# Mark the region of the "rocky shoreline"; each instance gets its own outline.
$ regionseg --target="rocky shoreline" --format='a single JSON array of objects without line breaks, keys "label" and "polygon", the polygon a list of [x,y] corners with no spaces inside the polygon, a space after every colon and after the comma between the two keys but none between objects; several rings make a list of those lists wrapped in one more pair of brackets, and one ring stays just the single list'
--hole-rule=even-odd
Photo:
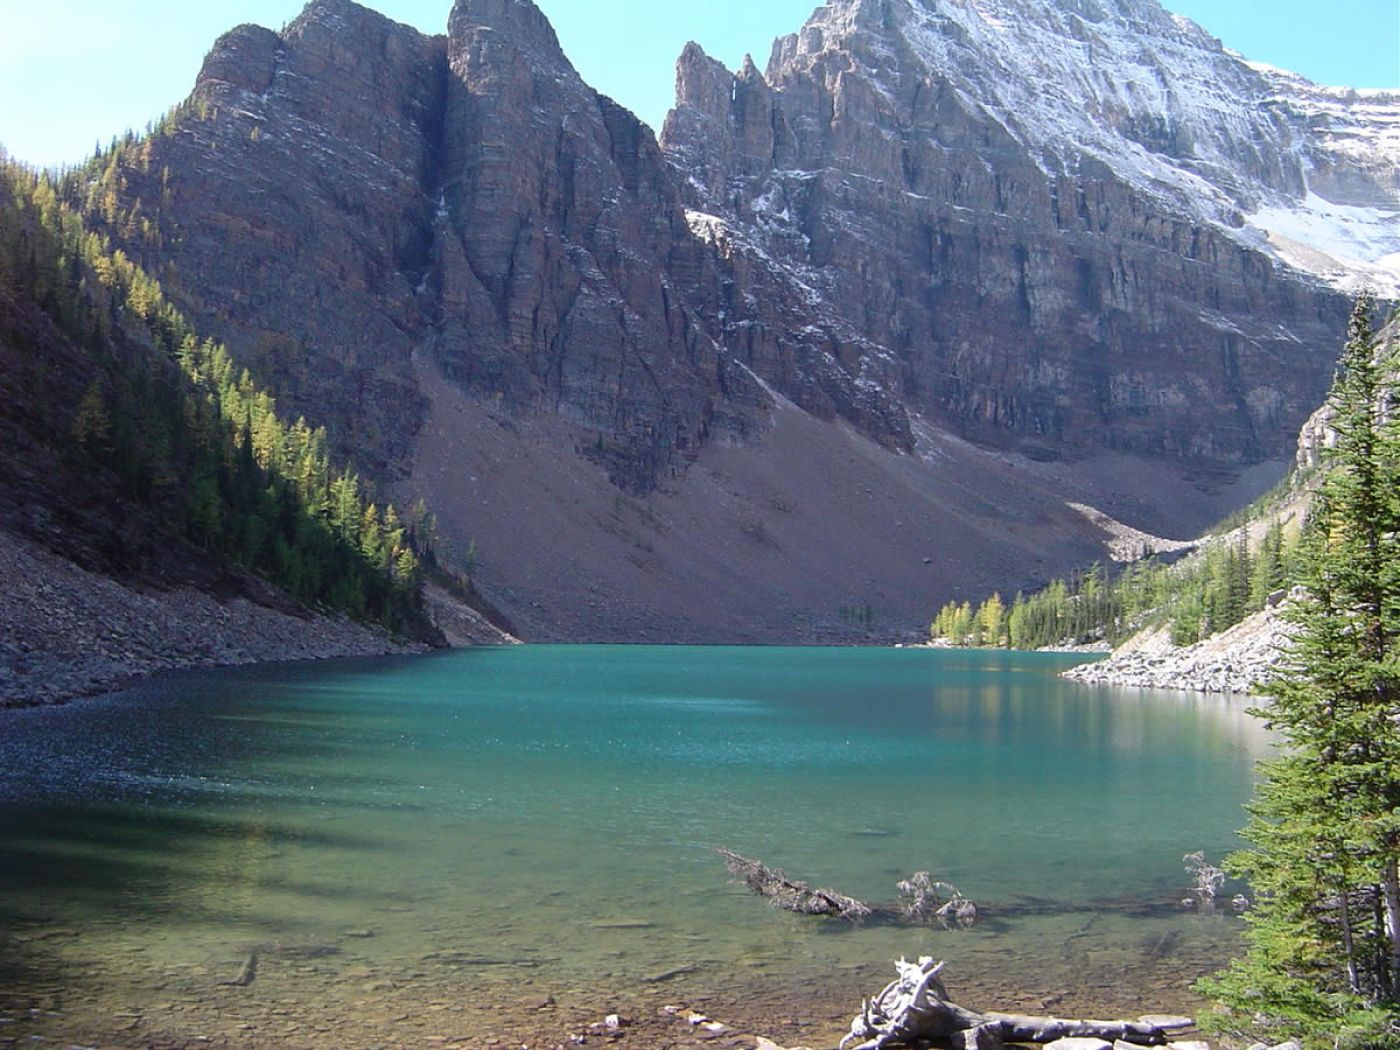
[{"label": "rocky shoreline", "polygon": [[344,620],[275,609],[239,596],[225,601],[187,586],[167,591],[141,591],[87,570],[31,542],[0,530],[0,708],[52,704],[110,691],[152,674],[174,669],[427,651],[426,645],[396,641],[385,631]]},{"label": "rocky shoreline", "polygon": [[[93,958],[92,931],[33,920],[0,931],[0,944],[22,978],[0,987],[0,1044],[202,1047],[211,1050],[274,1050],[288,1045],[310,1050],[365,1046],[571,1050],[580,1045],[630,1050],[832,1050],[847,1031],[864,995],[879,987],[891,967],[884,961],[855,964],[833,973],[818,986],[765,978],[739,964],[722,975],[699,965],[630,982],[580,981],[519,960],[501,959],[442,967],[427,958],[404,970],[374,952],[375,929],[347,931],[327,942],[292,939],[261,942],[235,954],[217,946],[198,961],[147,951],[144,944],[128,942],[116,950],[131,965],[80,970],[74,960]],[[1113,987],[1106,1001],[1087,987],[1074,991],[1049,983],[1016,984],[999,976],[958,978],[959,990],[974,1001],[1062,1016],[1137,1016],[1163,998],[1182,1008],[1180,974],[1127,991],[1129,981]],[[1190,1026],[1186,1018],[1172,1019],[1172,1050],[1210,1050]],[[1061,1045],[1057,1050],[1114,1050],[1106,1043]]]},{"label": "rocky shoreline", "polygon": [[1169,627],[1152,628],[1137,634],[1104,661],[1082,664],[1063,673],[1064,678],[1084,684],[1135,687],[1223,694],[1249,694],[1274,674],[1288,643],[1289,625],[1278,607],[1267,608],[1218,635],[1185,648],[1171,644]]}]

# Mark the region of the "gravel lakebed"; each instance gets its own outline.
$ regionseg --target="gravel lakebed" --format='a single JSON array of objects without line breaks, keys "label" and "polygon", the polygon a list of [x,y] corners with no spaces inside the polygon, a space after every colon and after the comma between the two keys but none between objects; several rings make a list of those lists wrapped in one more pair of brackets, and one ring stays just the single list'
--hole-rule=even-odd
[{"label": "gravel lakebed", "polygon": [[[847,1031],[863,997],[874,994],[895,975],[889,960],[856,960],[810,981],[761,973],[740,964],[678,966],[674,974],[627,982],[603,973],[587,978],[504,958],[461,958],[448,968],[431,952],[415,965],[392,964],[375,954],[372,927],[324,943],[274,942],[236,956],[222,951],[195,962],[136,938],[115,947],[97,930],[34,920],[0,931],[0,1045],[133,1048],[411,1048],[418,1047],[568,1050],[576,1046],[615,1046],[631,1050],[833,1048]],[[1188,990],[1191,980],[1223,962],[1214,951],[1205,957],[1190,951],[1148,973],[1097,966],[1090,935],[1069,939],[1033,978],[1011,976],[990,965],[964,966],[948,978],[954,998],[972,1007],[1071,1017],[1134,1017],[1159,1012],[1191,1015],[1204,1004]]]}]

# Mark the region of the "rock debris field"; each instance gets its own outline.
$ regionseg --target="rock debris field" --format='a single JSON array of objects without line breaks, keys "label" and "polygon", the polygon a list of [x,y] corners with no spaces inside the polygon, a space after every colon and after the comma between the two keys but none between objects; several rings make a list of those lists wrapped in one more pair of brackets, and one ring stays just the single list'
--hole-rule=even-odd
[{"label": "rock debris field", "polygon": [[1195,692],[1248,694],[1274,674],[1280,663],[1288,642],[1288,625],[1279,608],[1269,608],[1253,615],[1219,635],[1187,647],[1172,646],[1167,627],[1144,632],[1127,643],[1105,661],[1080,665],[1064,673],[1066,679],[1088,684],[1191,691]]},{"label": "rock debris field", "polygon": [[180,668],[223,666],[269,661],[373,655],[414,650],[396,643],[385,633],[343,620],[289,615],[240,598],[223,602],[204,593],[182,588],[166,592],[141,592],[85,570],[27,541],[0,531],[0,707],[53,703],[112,690],[151,673]]}]

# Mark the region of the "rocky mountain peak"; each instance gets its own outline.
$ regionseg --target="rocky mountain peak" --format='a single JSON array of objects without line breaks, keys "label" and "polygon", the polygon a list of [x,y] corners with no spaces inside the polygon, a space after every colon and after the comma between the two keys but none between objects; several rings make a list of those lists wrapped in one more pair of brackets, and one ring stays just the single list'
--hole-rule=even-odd
[{"label": "rocky mountain peak", "polygon": [[[1324,390],[1346,298],[1279,264],[1252,202],[1296,203],[1289,179],[1332,157],[1324,197],[1385,203],[1383,179],[1362,163],[1373,118],[1347,96],[1300,94],[1142,0],[833,0],[776,47],[765,74],[749,59],[733,73],[692,44],[682,53],[663,141],[576,75],[545,18],[529,0],[458,0],[446,36],[426,37],[346,0],[317,0],[282,34],[243,26],[215,45],[191,105],[123,170],[121,209],[157,220],[102,225],[208,333],[279,394],[280,407],[327,426],[334,449],[409,504],[424,495],[460,549],[479,541],[503,601],[542,637],[621,637],[672,599],[676,638],[702,622],[714,638],[750,616],[784,624],[830,624],[856,604],[891,602],[918,620],[956,585],[1005,592],[1098,554],[1098,536],[1062,504],[1067,487],[1126,522],[1165,535],[1229,509],[1230,478],[1269,474]],[[1331,145],[1318,147],[1312,118],[1325,110]],[[777,612],[768,583],[794,596]]]},{"label": "rocky mountain peak", "polygon": [[389,37],[418,42],[428,38],[412,27],[396,22],[377,11],[352,0],[309,0],[303,10],[284,30],[283,37],[288,43],[313,40],[336,41],[349,52],[355,50],[355,42],[372,37],[379,38]]},{"label": "rocky mountain peak", "polygon": [[704,112],[721,112],[732,94],[733,75],[722,63],[708,55],[698,43],[691,41],[684,48],[676,66],[676,85],[677,107],[692,106]]},{"label": "rocky mountain peak", "polygon": [[890,124],[907,130],[909,114],[890,108],[918,84],[934,87],[961,110],[1009,135],[1049,177],[1072,176],[1084,165],[1105,164],[1139,193],[1217,229],[1237,241],[1347,289],[1366,282],[1386,294],[1400,293],[1400,220],[1400,135],[1395,132],[1400,97],[1393,92],[1360,92],[1318,87],[1303,78],[1247,62],[1196,25],[1152,0],[835,0],[817,11],[803,30],[776,43],[767,76],[775,88],[819,78],[833,95],[857,79]]},{"label": "rocky mountain peak", "polygon": [[352,0],[308,0],[302,11],[287,28],[293,33],[314,22],[325,27],[343,29],[355,23],[366,20],[377,21],[387,21],[386,17],[376,11]]},{"label": "rocky mountain peak", "polygon": [[246,23],[221,35],[206,56],[196,81],[196,88],[207,88],[216,84],[223,84],[256,93],[264,92],[271,84],[282,40],[279,35],[268,29]]},{"label": "rocky mountain peak", "polygon": [[454,51],[460,51],[472,41],[474,46],[480,46],[488,40],[498,45],[505,45],[533,62],[567,71],[576,76],[558,41],[555,31],[547,18],[531,0],[456,0],[449,17],[448,30]]},{"label": "rocky mountain peak", "polygon": [[787,39],[769,79],[821,63],[834,70],[828,53],[841,49],[858,62],[857,71],[888,88],[909,77],[946,81],[966,103],[978,107],[1030,149],[1047,172],[1072,170],[1081,154],[1093,154],[1166,189],[1176,189],[1197,208],[1219,209],[1245,203],[1258,182],[1280,191],[1297,192],[1302,186],[1301,162],[1287,150],[1287,132],[1276,115],[1257,106],[1263,87],[1260,77],[1187,19],[1173,17],[1152,0],[1127,0],[1109,5],[1090,0],[846,0],[816,12],[807,31]]},{"label": "rocky mountain peak", "polygon": [[[797,33],[776,42],[765,79],[743,68],[725,85],[714,65],[695,52],[683,57],[677,103],[662,137],[706,230],[723,228],[735,255],[749,252],[805,289],[825,325],[861,335],[840,354],[845,370],[930,419],[955,422],[967,435],[1051,457],[1096,446],[1175,456],[1253,460],[1282,456],[1323,386],[1325,367],[1300,360],[1301,349],[1323,333],[1310,289],[1320,268],[1276,269],[1274,230],[1308,198],[1307,174],[1319,152],[1307,116],[1289,105],[1262,75],[1195,26],[1147,0],[831,0]],[[1255,312],[1262,296],[1294,317],[1279,328]],[[1355,212],[1357,224],[1372,223],[1373,247],[1384,243],[1385,219]],[[1200,406],[1186,429],[1176,406]],[[1282,372],[1264,362],[1295,361]]]},{"label": "rocky mountain peak", "polygon": [[774,134],[770,87],[750,56],[746,56],[740,72],[734,76],[722,63],[706,54],[694,41],[686,46],[676,66],[676,105],[666,120],[661,137],[677,166],[683,170],[687,179],[706,188],[708,194],[723,196],[726,174],[745,150],[757,151],[759,167],[773,162]]}]

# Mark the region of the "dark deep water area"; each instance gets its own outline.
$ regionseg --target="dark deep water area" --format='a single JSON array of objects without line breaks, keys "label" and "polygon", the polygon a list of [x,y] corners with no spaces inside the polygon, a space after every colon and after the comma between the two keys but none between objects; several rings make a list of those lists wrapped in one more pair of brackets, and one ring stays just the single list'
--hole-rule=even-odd
[{"label": "dark deep water area", "polygon": [[[542,646],[170,676],[101,700],[0,716],[0,1039],[108,1046],[552,1046],[616,1009],[646,1019],[622,1045],[686,1045],[694,1030],[657,1012],[666,1005],[697,1006],[740,1031],[822,1046],[904,955],[946,957],[949,988],[970,1006],[1077,1014],[1193,1008],[1190,981],[1223,962],[1237,945],[1238,919],[1182,909],[1184,853],[1202,849],[1215,861],[1235,845],[1255,761],[1268,752],[1268,736],[1236,699],[1078,687],[1056,677],[1075,657],[930,650]],[[713,847],[724,845],[782,867],[792,876],[873,900],[892,900],[897,881],[920,869],[955,884],[983,908],[984,922],[967,931],[837,923],[779,912],[731,882]]]}]

